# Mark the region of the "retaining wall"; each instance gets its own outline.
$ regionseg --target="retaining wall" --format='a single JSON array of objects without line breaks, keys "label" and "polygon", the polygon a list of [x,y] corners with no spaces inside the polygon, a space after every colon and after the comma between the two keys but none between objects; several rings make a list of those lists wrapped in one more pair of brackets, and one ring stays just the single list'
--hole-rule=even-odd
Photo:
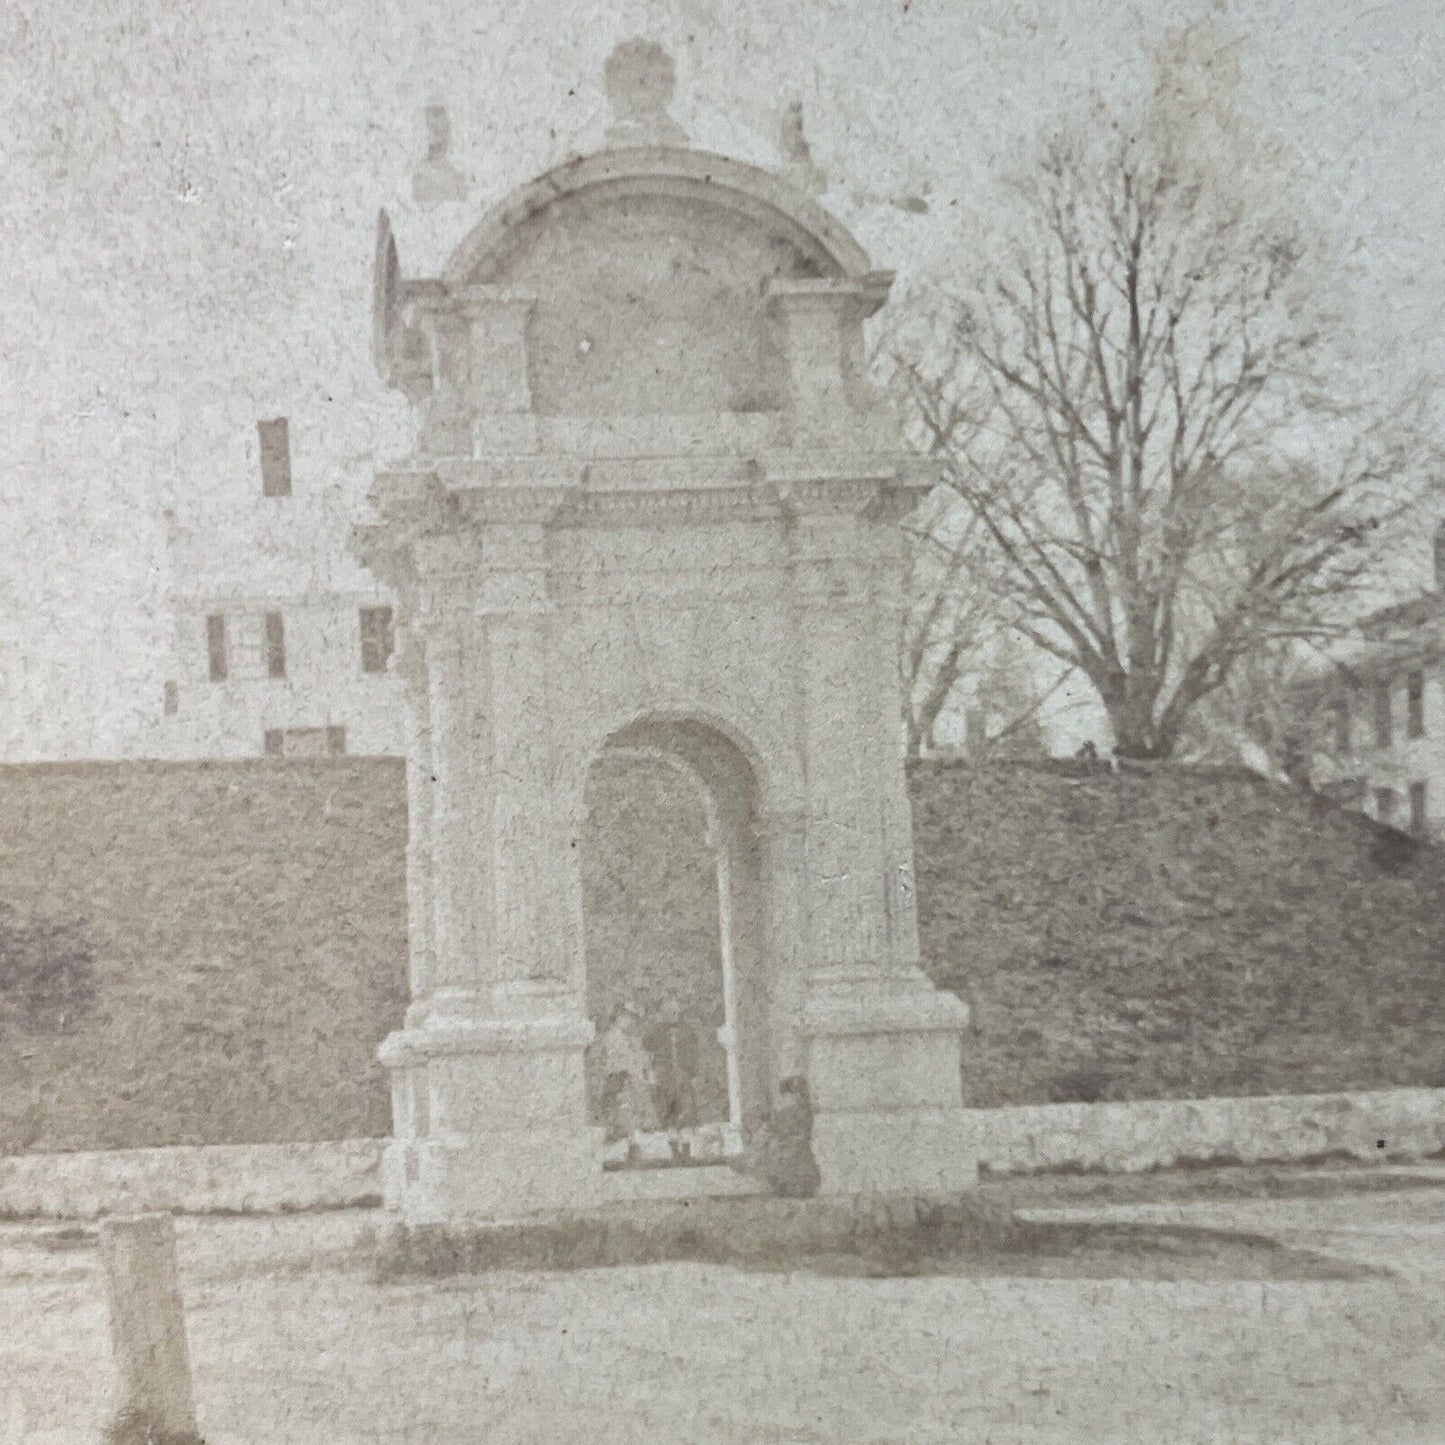
[{"label": "retaining wall", "polygon": [[1072,1169],[1126,1174],[1193,1162],[1234,1163],[1299,1162],[1343,1154],[1360,1160],[1420,1159],[1445,1152],[1445,1089],[1402,1089],[1375,1092],[1134,1101],[1114,1103],[1041,1105],[973,1111],[981,1165],[997,1175]]},{"label": "retaining wall", "polygon": [[[1137,1101],[1125,1103],[1035,1106],[972,1111],[980,1164],[993,1175],[1075,1170],[1121,1173],[1141,1172],[1185,1162],[1303,1162],[1344,1155],[1367,1161],[1407,1161],[1445,1153],[1445,1090],[1406,1089],[1366,1093]],[[185,1212],[262,1212],[376,1205],[380,1196],[380,1159],[385,1140],[356,1139],[323,1143],[190,1147],[0,1157],[0,1216],[83,1218],[103,1213],[169,1209]]]},{"label": "retaining wall", "polygon": [[251,1145],[181,1146],[143,1149],[20,1155],[0,1158],[0,1216],[92,1217],[104,1213],[124,1213],[168,1209],[186,1213],[249,1212],[335,1208],[380,1202],[380,1159],[385,1140],[353,1139],[341,1141]]},{"label": "retaining wall", "polygon": [[[1246,775],[1170,766],[1151,771],[930,762],[912,770],[922,957],[931,976],[973,1006],[962,1062],[967,1104],[976,1108],[1445,1088],[1445,1026],[1440,921],[1445,915],[1445,848],[1425,847],[1333,805]],[[374,1051],[406,1011],[405,793],[400,760],[340,758],[183,763],[90,763],[0,767],[0,1154],[298,1142],[383,1135],[390,1127],[388,1088]],[[717,902],[696,841],[661,823],[666,797],[630,784],[597,803],[613,824],[586,877],[589,949],[658,966],[716,957]]]}]

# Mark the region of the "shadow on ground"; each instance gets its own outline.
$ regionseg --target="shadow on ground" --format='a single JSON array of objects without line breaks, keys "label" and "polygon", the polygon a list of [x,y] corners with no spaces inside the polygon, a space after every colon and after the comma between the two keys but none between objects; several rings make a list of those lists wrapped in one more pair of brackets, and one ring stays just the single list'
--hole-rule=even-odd
[{"label": "shadow on ground", "polygon": [[509,1270],[571,1270],[681,1262],[729,1265],[748,1270],[862,1277],[950,1276],[1170,1280],[1352,1280],[1378,1276],[1379,1271],[1280,1243],[1263,1235],[1177,1225],[1054,1223],[1021,1220],[1007,1205],[976,1199],[925,1200],[890,1198],[868,1201],[754,1200],[703,1200],[648,1209],[508,1225],[394,1227],[378,1238],[361,1240],[356,1248],[370,1254],[372,1277],[381,1283]]}]

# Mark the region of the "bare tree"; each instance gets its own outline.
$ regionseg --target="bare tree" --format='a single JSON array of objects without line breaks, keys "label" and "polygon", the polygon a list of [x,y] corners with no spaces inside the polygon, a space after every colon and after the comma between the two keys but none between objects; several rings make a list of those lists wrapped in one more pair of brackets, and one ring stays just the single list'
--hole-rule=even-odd
[{"label": "bare tree", "polygon": [[970,754],[983,755],[1003,750],[1032,755],[1045,751],[1040,712],[1069,675],[1065,671],[1050,681],[1040,677],[1030,658],[1020,656],[1000,613],[999,600],[992,587],[986,532],[977,518],[951,494],[935,495],[907,527],[911,542],[908,608],[904,615],[900,668],[908,757],[920,757],[938,748],[938,726],[945,713],[971,699],[967,744]]},{"label": "bare tree", "polygon": [[1329,252],[1270,183],[1270,166],[1228,116],[1179,101],[1165,83],[1142,118],[1101,112],[1075,131],[1053,136],[1013,191],[1020,225],[975,285],[943,308],[938,346],[896,359],[919,437],[976,523],[1005,620],[1036,645],[1088,677],[1108,715],[1120,756],[1161,759],[1174,753],[1198,704],[1228,681],[1241,662],[1284,640],[1316,637],[1342,623],[1375,574],[1381,543],[1423,463],[1421,434],[1397,409],[1370,408],[1335,386]]},{"label": "bare tree", "polygon": [[900,654],[900,670],[908,757],[916,757],[935,748],[937,723],[978,654],[994,616],[993,602],[975,562],[981,528],[975,517],[934,498],[908,528],[910,541],[909,605],[904,615]]},{"label": "bare tree", "polygon": [[1262,648],[1240,659],[1226,681],[1200,703],[1186,723],[1179,748],[1194,761],[1246,764],[1261,773],[1304,787],[1313,787],[1314,771],[1322,760],[1332,764],[1339,759],[1328,715],[1322,717],[1319,703],[1338,669],[1326,653],[1307,644],[1285,643]]}]

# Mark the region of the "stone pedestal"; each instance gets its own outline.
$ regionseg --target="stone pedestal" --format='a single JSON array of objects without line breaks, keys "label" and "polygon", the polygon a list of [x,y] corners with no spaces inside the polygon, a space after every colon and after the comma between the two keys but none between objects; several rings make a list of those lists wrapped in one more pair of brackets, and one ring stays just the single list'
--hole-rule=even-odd
[{"label": "stone pedestal", "polygon": [[818,971],[809,981],[802,1022],[814,1116],[812,1144],[825,1194],[888,1192],[928,1194],[961,1192],[977,1185],[976,1153],[962,1097],[960,1047],[969,1009],[953,995],[936,991],[919,969],[838,968]]},{"label": "stone pedestal", "polygon": [[379,1054],[393,1078],[395,1136],[382,1163],[387,1206],[414,1224],[468,1218],[501,1219],[542,1211],[580,1208],[595,1202],[601,1181],[602,1131],[587,1125],[582,1057],[594,1034],[576,998],[564,985],[522,982],[494,988],[487,1017],[467,1017],[462,998],[442,999],[417,1024],[390,1035]]}]

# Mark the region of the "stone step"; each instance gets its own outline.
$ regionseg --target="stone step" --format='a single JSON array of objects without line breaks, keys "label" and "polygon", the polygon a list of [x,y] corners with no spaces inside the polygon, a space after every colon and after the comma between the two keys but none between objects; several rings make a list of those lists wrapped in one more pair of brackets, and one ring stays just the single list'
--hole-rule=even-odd
[{"label": "stone step", "polygon": [[762,1195],[768,1193],[767,1186],[760,1181],[745,1176],[725,1165],[621,1169],[605,1171],[603,1177],[603,1202],[608,1205],[648,1200],[675,1200]]}]

